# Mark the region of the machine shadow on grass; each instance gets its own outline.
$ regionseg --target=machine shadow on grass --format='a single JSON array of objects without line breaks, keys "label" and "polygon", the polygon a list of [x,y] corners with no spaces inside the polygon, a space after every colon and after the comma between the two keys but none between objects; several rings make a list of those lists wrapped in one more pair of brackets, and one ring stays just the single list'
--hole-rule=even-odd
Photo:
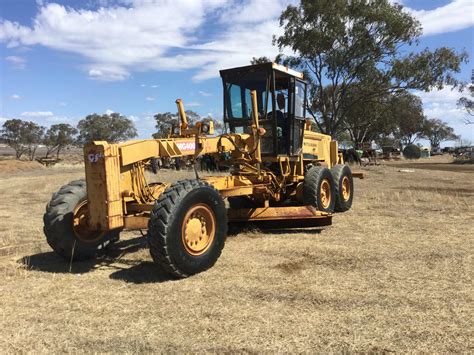
[{"label": "machine shadow on grass", "polygon": [[[163,271],[154,262],[137,259],[126,258],[126,256],[148,247],[145,237],[141,236],[130,239],[120,241],[109,248],[95,259],[71,262],[62,258],[52,251],[39,253],[23,257],[17,261],[28,270],[53,273],[76,274],[81,274],[90,272],[101,267],[105,267],[116,270],[109,275],[109,279],[120,280],[137,284],[148,283],[157,283],[178,280]],[[278,229],[273,225],[259,223],[251,224],[246,224],[230,223],[228,237],[237,237],[240,233],[252,232],[260,234],[293,234],[296,236],[301,233],[312,233],[317,234],[321,233],[321,228],[290,228]]]},{"label": "machine shadow on grass", "polygon": [[109,276],[112,279],[135,283],[149,283],[162,282],[174,280],[174,278],[165,273],[156,265],[153,262],[134,259],[127,259],[125,256],[131,254],[147,247],[145,237],[138,237],[121,241],[109,248],[95,259],[90,260],[70,262],[60,257],[54,252],[44,252],[26,256],[17,261],[28,270],[55,273],[62,273],[81,274],[86,273],[103,266],[113,269],[118,269]]}]

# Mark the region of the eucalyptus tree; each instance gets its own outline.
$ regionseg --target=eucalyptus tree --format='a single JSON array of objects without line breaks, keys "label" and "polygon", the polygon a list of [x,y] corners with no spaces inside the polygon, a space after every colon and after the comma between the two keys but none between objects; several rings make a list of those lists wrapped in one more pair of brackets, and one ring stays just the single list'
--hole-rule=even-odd
[{"label": "eucalyptus tree", "polygon": [[447,84],[454,85],[459,84],[453,75],[460,71],[461,64],[467,60],[467,52],[457,53],[449,48],[443,47],[433,50],[425,49],[408,52],[412,45],[416,45],[422,33],[422,27],[419,21],[399,4],[384,0],[301,0],[298,5],[289,5],[280,15],[280,25],[283,29],[283,35],[274,38],[274,44],[278,45],[281,52],[289,50],[295,54],[289,56],[281,54],[278,59],[309,74],[307,78],[312,84],[311,107],[314,113],[317,125],[322,132],[333,135],[344,128],[344,111],[349,109],[347,99],[350,87],[355,84],[365,87],[358,98],[352,98],[350,105],[365,103],[369,104],[372,98],[383,95],[413,89],[428,91],[435,87],[440,88]]}]

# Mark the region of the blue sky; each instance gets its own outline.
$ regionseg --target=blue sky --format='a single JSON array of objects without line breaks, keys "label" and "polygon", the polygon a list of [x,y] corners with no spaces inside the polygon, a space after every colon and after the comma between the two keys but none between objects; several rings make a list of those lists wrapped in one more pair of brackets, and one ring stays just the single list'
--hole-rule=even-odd
[{"label": "blue sky", "polygon": [[[75,123],[90,113],[119,112],[134,120],[141,137],[149,137],[154,131],[153,113],[176,110],[174,99],[183,98],[186,108],[220,119],[222,115],[222,93],[218,70],[248,64],[252,57],[265,55],[272,58],[279,52],[271,43],[272,35],[280,33],[277,17],[290,1],[275,0],[58,0],[0,0],[0,124],[7,118],[19,118],[32,120],[46,126],[59,122]],[[457,79],[470,81],[473,60],[474,2],[470,0],[405,0],[401,3],[421,21],[425,33],[414,50],[447,46],[468,52],[472,61],[464,66]],[[460,92],[447,89],[418,94],[423,100],[426,116],[447,120],[464,139],[474,140],[474,125],[464,125],[466,114],[455,106]]]}]

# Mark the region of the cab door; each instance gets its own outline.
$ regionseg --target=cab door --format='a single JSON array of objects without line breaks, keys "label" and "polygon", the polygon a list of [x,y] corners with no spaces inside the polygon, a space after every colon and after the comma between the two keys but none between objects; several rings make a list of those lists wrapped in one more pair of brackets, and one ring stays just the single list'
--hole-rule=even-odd
[{"label": "cab door", "polygon": [[300,154],[302,147],[303,135],[304,131],[305,119],[306,86],[306,83],[300,80],[293,77],[292,79],[291,92],[291,110],[292,116],[290,124],[291,129],[290,130],[291,139],[290,140],[290,154],[294,156]]}]

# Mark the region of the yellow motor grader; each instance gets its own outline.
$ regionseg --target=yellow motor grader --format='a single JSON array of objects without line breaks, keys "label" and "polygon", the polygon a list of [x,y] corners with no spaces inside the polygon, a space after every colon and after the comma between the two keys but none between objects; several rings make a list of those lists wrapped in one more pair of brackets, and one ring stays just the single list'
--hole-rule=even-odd
[{"label": "yellow motor grader", "polygon": [[[344,164],[336,142],[330,136],[311,131],[311,120],[306,119],[306,106],[307,84],[303,79],[303,74],[274,63],[267,63],[229,69],[220,71],[223,84],[225,133],[215,136],[212,122],[205,121],[189,126],[182,100],[177,100],[179,123],[172,128],[168,138],[130,141],[118,144],[96,141],[84,146],[85,168],[85,180],[72,181],[54,193],[44,215],[44,232],[50,246],[60,255],[71,260],[81,260],[94,257],[99,250],[118,240],[121,230],[147,230],[147,240],[152,258],[167,272],[177,277],[184,277],[204,271],[215,264],[224,246],[229,222],[290,222],[294,225],[330,225],[333,212],[344,212],[351,207],[354,193],[353,176],[349,167]],[[148,183],[145,177],[145,168],[152,159],[190,157],[196,159],[203,155],[211,155],[217,164],[230,167],[228,175],[200,177],[196,168],[196,178],[168,183]]]}]

